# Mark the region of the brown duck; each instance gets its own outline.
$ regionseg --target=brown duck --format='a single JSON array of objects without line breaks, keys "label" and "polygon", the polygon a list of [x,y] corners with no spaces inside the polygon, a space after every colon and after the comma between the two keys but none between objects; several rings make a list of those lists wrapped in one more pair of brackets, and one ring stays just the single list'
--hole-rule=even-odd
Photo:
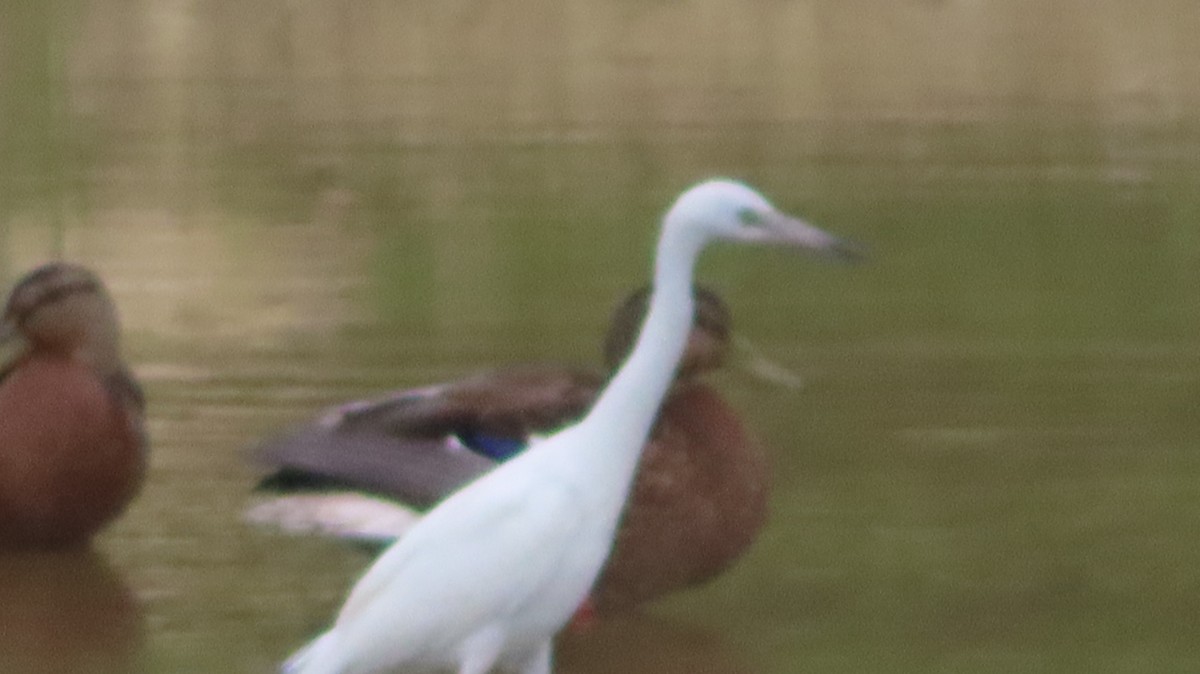
[{"label": "brown duck", "polygon": [[140,488],[146,464],[142,392],[120,358],[118,321],[115,305],[100,279],[85,267],[65,263],[49,263],[30,272],[15,285],[6,302],[0,327],[0,349],[8,356],[0,360],[0,548],[52,548],[83,544],[121,513]]},{"label": "brown duck", "polygon": [[[254,458],[272,471],[258,487],[276,495],[249,510],[248,519],[302,531],[315,531],[366,541],[387,542],[402,534],[415,516],[396,505],[397,501],[420,511],[432,506],[458,487],[522,450],[531,437],[552,432],[584,415],[605,381],[592,372],[550,367],[527,367],[480,374],[460,381],[398,392],[377,400],[354,402],[328,410],[314,422],[256,448]],[[744,553],[758,535],[767,514],[768,474],[765,455],[732,408],[699,376],[723,364],[730,347],[730,313],[716,293],[697,287],[693,330],[673,388],[665,401],[640,466],[613,553],[584,610],[602,614],[629,609],[654,598],[711,580]],[[644,288],[632,294],[614,313],[604,349],[607,366],[613,370],[629,352],[645,311],[648,291]]]}]

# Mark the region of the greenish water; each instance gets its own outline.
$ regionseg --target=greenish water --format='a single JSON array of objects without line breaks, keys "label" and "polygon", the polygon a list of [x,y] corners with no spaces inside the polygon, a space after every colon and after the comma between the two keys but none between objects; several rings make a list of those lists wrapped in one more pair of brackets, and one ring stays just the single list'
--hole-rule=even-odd
[{"label": "greenish water", "polygon": [[[776,474],[772,523],[750,556],[720,581],[562,646],[562,672],[1027,671],[1183,672],[1200,666],[1195,624],[1200,624],[1200,463],[1194,407],[1200,387],[1197,213],[1193,132],[1160,132],[1128,161],[1109,161],[1090,152],[1111,128],[1042,130],[1042,139],[1081,149],[1049,157],[1034,155],[1020,128],[883,128],[865,124],[836,130],[862,141],[862,150],[786,161],[754,152],[812,130],[778,126],[670,136],[660,144],[490,145],[411,152],[379,148],[347,153],[349,206],[337,224],[270,220],[275,195],[258,186],[245,189],[261,203],[171,218],[145,206],[66,229],[67,245],[107,272],[126,316],[129,356],[149,388],[154,459],[145,493],[98,545],[102,561],[125,587],[111,596],[134,626],[73,648],[56,636],[42,658],[112,656],[114,672],[263,671],[327,623],[367,558],[331,543],[283,537],[245,527],[238,519],[254,477],[238,456],[242,447],[326,404],[392,387],[427,383],[495,364],[536,360],[594,363],[606,313],[624,289],[645,279],[657,215],[687,181],[716,172],[747,177],[787,208],[871,245],[871,263],[848,269],[775,251],[713,250],[701,264],[701,277],[728,295],[741,333],[806,379],[801,391],[769,387],[731,371],[716,380],[771,448]],[[419,178],[429,164],[462,166],[453,195],[442,202],[424,196],[449,187]],[[904,158],[896,149],[916,140],[931,149],[919,159]],[[14,225],[11,251],[38,237]]]},{"label": "greenish water", "polygon": [[[747,16],[608,3],[563,10],[544,9],[530,25],[484,12],[406,17],[408,4],[368,3],[364,16],[312,2],[292,14],[227,7],[187,13],[166,2],[123,13],[67,2],[55,17],[6,5],[0,67],[0,271],[7,280],[43,259],[63,254],[99,268],[123,310],[127,355],[149,391],[153,459],[146,491],[87,558],[0,559],[0,672],[264,672],[327,624],[369,559],[340,545],[255,531],[239,521],[255,476],[239,454],[246,446],[329,403],[523,361],[596,362],[607,311],[628,288],[646,280],[658,217],[680,189],[711,174],[746,178],[787,209],[871,247],[869,264],[845,268],[777,251],[713,249],[699,273],[729,299],[739,332],[805,379],[800,391],[766,386],[734,371],[713,378],[771,449],[775,472],[772,521],[751,554],[718,582],[561,644],[559,671],[569,674],[868,672],[1192,672],[1200,670],[1200,470],[1200,123],[1185,113],[1196,99],[1192,5],[1167,2],[1175,21],[1107,5],[1076,24],[1057,2],[1019,19],[996,3],[890,3],[867,20],[827,3],[751,3]],[[690,23],[657,39],[683,13]]]}]

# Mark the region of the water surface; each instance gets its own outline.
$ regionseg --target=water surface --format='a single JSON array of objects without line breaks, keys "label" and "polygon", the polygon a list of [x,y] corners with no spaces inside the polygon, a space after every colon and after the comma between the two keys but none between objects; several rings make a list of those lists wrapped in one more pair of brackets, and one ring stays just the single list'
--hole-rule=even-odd
[{"label": "water surface", "polygon": [[[243,526],[240,516],[255,478],[242,449],[318,408],[393,387],[423,385],[490,366],[541,360],[594,364],[608,311],[626,290],[646,280],[657,219],[686,185],[712,174],[752,181],[780,206],[869,245],[870,263],[849,269],[777,251],[715,249],[701,261],[700,278],[720,289],[732,305],[739,332],[803,378],[800,391],[767,386],[734,371],[713,378],[771,449],[775,473],[771,523],[752,553],[714,584],[568,640],[559,649],[562,672],[1195,672],[1200,666],[1200,126],[1177,111],[1196,94],[1163,78],[1142,87],[1132,74],[1173,63],[1171,73],[1194,72],[1183,47],[1174,56],[1132,49],[1128,70],[1104,66],[1080,55],[1117,48],[1097,37],[1128,20],[1135,44],[1151,44],[1158,29],[1147,18],[1097,11],[1090,28],[1045,30],[1011,18],[974,22],[960,3],[912,3],[883,28],[854,39],[905,34],[955,35],[951,49],[970,51],[961,26],[985,26],[978,63],[998,57],[1006,76],[981,75],[945,68],[934,74],[961,99],[923,98],[921,69],[942,60],[853,54],[829,36],[846,35],[852,19],[817,5],[784,3],[749,23],[708,15],[707,31],[726,25],[727,54],[690,65],[690,41],[657,43],[636,31],[667,20],[628,8],[596,19],[596,33],[625,43],[527,40],[495,64],[463,47],[439,47],[465,26],[510,26],[494,15],[423,27],[407,42],[413,70],[376,78],[368,56],[396,48],[362,17],[346,23],[338,49],[314,39],[289,65],[273,60],[288,50],[238,51],[252,18],[217,11],[185,21],[158,6],[143,19],[144,36],[119,49],[105,32],[122,23],[94,8],[41,25],[13,53],[39,54],[29,72],[69,74],[7,81],[5,90],[34,109],[9,107],[0,266],[7,277],[58,253],[95,265],[111,284],[125,318],[126,350],[150,397],[151,473],[142,498],[84,557],[4,560],[0,669],[17,671],[265,672],[330,620],[369,558],[323,540],[295,539]],[[1045,72],[1015,58],[997,25],[1041,38],[1030,62],[1055,53],[1053,36],[1080,48]],[[817,25],[812,45],[788,51],[782,28]],[[225,51],[209,43],[148,39],[181,35],[227,35]],[[756,45],[747,26],[775,26],[770,50]],[[291,42],[321,22],[295,14]],[[546,14],[546,29],[582,19],[570,12]],[[518,66],[529,52],[545,77],[525,77]],[[124,49],[179,59],[118,58]],[[572,93],[561,108],[545,81]],[[209,51],[177,52],[171,45],[207,43]],[[821,55],[818,70],[794,70]]]}]

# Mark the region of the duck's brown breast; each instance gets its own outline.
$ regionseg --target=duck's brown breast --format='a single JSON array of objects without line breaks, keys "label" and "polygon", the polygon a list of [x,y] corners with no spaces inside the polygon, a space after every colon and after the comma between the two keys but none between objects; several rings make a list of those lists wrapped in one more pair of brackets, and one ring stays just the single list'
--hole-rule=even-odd
[{"label": "duck's brown breast", "polygon": [[140,486],[144,470],[141,434],[127,405],[88,367],[64,357],[39,354],[26,359],[0,382],[0,547],[52,547],[84,542],[125,508]]},{"label": "duck's brown breast", "polygon": [[726,569],[752,545],[766,519],[769,479],[766,458],[761,446],[747,432],[734,410],[712,389],[698,382],[680,385],[665,402],[654,433],[643,457],[612,555],[592,596],[598,611],[623,610],[661,595],[708,581]]}]

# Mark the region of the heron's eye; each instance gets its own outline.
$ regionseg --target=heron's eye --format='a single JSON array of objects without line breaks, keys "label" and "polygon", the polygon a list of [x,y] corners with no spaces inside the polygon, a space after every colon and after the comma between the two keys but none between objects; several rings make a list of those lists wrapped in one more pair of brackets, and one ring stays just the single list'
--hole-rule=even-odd
[{"label": "heron's eye", "polygon": [[763,225],[763,218],[756,210],[748,208],[744,208],[739,210],[737,215],[739,220],[744,226],[757,227]]}]

